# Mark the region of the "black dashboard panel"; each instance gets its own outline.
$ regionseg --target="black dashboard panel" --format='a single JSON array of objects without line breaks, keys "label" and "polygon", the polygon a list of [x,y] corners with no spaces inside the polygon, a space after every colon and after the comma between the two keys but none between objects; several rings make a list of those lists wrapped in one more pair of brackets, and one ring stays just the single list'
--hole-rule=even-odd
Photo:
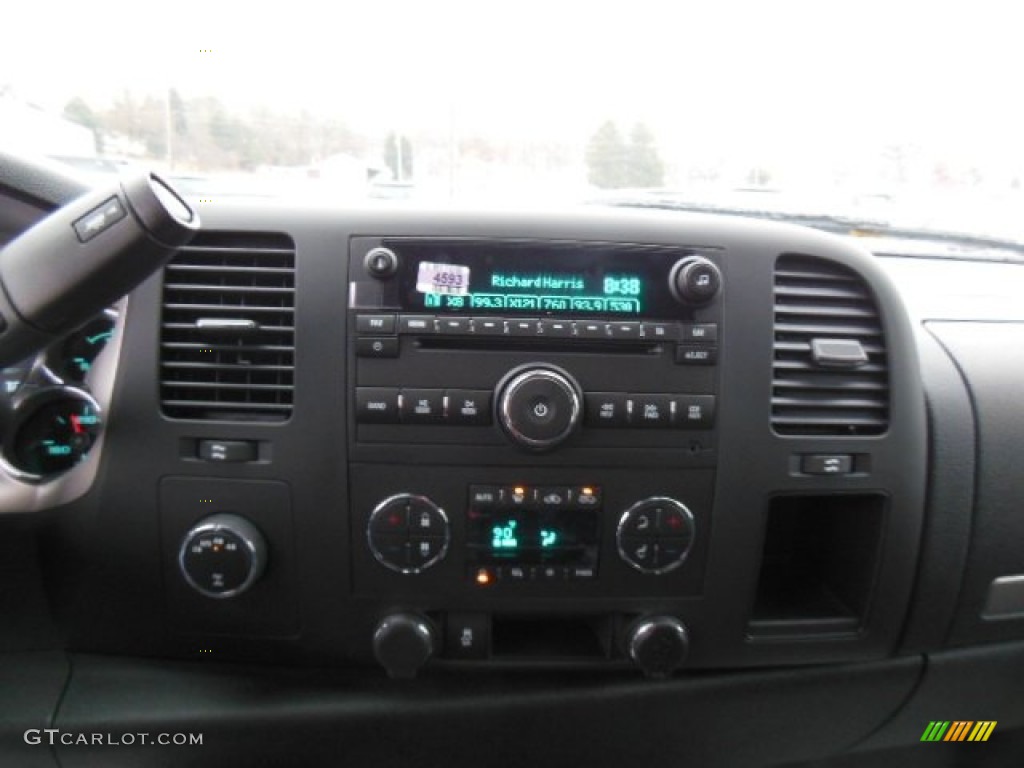
[{"label": "black dashboard panel", "polygon": [[1024,580],[1024,556],[1019,545],[1024,532],[1018,505],[1023,491],[1019,460],[1023,424],[1018,392],[1024,369],[1024,325],[1017,323],[958,323],[937,321],[926,324],[929,331],[937,338],[958,366],[971,399],[976,426],[977,481],[971,524],[972,532],[963,581],[957,594],[956,613],[948,638],[955,645],[1018,639],[1024,631],[1024,591],[1019,586]]},{"label": "black dashboard panel", "polygon": [[[260,232],[287,236],[295,250],[293,407],[286,421],[233,418],[177,419],[160,415],[162,278],[147,281],[128,301],[122,350],[98,477],[89,494],[50,519],[43,549],[52,566],[55,610],[73,651],[334,665],[373,663],[376,633],[393,617],[423,622],[434,662],[468,668],[550,665],[612,668],[630,664],[631,641],[652,617],[683,627],[691,669],[851,661],[883,657],[897,648],[913,585],[923,514],[925,451],[924,405],[911,327],[888,277],[866,254],[810,230],[727,219],[639,213],[542,215],[264,209],[253,206],[204,210],[204,224],[220,249],[236,237],[239,252]],[[482,334],[457,322],[450,334],[438,330],[451,312],[405,305],[364,272],[368,247],[410,242],[532,243],[554,261],[566,242],[600,260],[602,249],[658,255],[635,275],[651,281],[653,315],[538,310],[530,337]],[[242,597],[219,600],[191,592],[177,570],[185,531],[219,512],[250,518],[261,530],[268,559],[261,578]],[[516,444],[498,408],[512,372],[538,370],[563,376],[580,401],[580,421],[566,439],[537,452]],[[390,497],[427,497],[448,522],[441,540],[411,532],[408,500],[400,505],[399,529],[382,538],[402,567],[388,567],[368,531],[372,512]],[[675,300],[666,286],[681,258],[705,255],[720,271],[721,291],[704,304]],[[851,378],[874,393],[870,399],[841,391],[850,368],[817,368],[811,341],[860,338],[870,358]],[[531,497],[534,508],[477,521],[471,492],[482,487]],[[361,389],[409,395],[393,424],[358,420]],[[834,406],[877,420],[878,391],[885,408],[882,434],[834,434],[814,419],[834,420]],[[655,422],[599,427],[600,396],[612,393]],[[772,426],[773,400],[803,407],[810,420],[804,434],[779,434]],[[688,360],[679,349],[709,347],[709,339],[649,337],[659,325],[676,335],[714,327],[714,359]],[[511,521],[532,538],[522,552],[488,551],[494,527],[506,530]],[[491,423],[442,424],[464,391],[483,393],[467,414]],[[795,401],[778,371],[810,373],[810,401]],[[785,280],[807,281],[807,294],[778,289],[779,271],[794,263],[814,268]],[[680,395],[713,398],[713,408],[688,425]],[[541,548],[588,529],[585,555]],[[634,532],[645,510],[679,529]],[[404,315],[429,316],[432,330],[398,328]],[[484,320],[520,321],[521,312],[477,312]],[[573,505],[590,488],[600,504],[586,512]],[[394,334],[369,323],[368,316],[394,317]],[[389,340],[384,357],[359,340],[365,337]],[[595,321],[603,325],[600,338],[578,338]],[[215,316],[245,319],[244,304]],[[467,628],[484,642],[461,646]],[[675,501],[688,512],[670,523]],[[211,340],[214,353],[231,342]]]}]

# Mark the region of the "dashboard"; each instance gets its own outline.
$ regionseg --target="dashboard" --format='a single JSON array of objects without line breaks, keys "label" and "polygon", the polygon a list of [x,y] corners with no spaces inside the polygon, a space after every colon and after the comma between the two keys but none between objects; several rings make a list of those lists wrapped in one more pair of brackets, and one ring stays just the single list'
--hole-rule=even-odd
[{"label": "dashboard", "polygon": [[[9,648],[56,647],[76,659],[60,701],[60,720],[81,726],[146,708],[157,721],[188,722],[186,698],[240,742],[232,723],[247,712],[261,723],[227,670],[247,669],[271,695],[268,713],[287,719],[319,700],[327,714],[297,728],[356,727],[378,707],[421,701],[490,723],[480,698],[504,690],[513,711],[546,700],[554,713],[569,713],[582,701],[668,707],[648,725],[668,728],[675,711],[693,712],[704,690],[718,691],[723,710],[701,710],[729,764],[757,764],[758,755],[724,745],[742,724],[726,725],[740,697],[808,717],[832,688],[850,695],[813,749],[773,742],[775,759],[808,759],[845,745],[906,746],[925,707],[966,676],[989,681],[988,691],[963,692],[976,719],[987,694],[1008,729],[1024,720],[1005,670],[1020,669],[1024,636],[1022,525],[1014,506],[1022,482],[1012,463],[1024,430],[1009,393],[1023,366],[1020,322],[983,299],[938,303],[934,286],[956,290],[958,265],[873,256],[854,242],[799,227],[725,217],[647,212],[482,213],[400,208],[310,209],[258,202],[202,208],[203,228],[165,267],[112,309],[37,356],[0,373],[4,425],[2,506],[12,519],[36,558],[22,576],[42,583],[33,630],[8,631]],[[582,755],[604,747],[617,754],[647,741],[629,726],[619,740],[569,738]],[[398,765],[432,727],[408,714],[405,746],[378,758]],[[169,699],[94,685],[100,679],[134,680],[140,691],[177,690]],[[989,264],[985,270],[1014,285],[1017,266]],[[482,755],[471,737],[458,754]],[[512,746],[508,765],[528,754]]]}]

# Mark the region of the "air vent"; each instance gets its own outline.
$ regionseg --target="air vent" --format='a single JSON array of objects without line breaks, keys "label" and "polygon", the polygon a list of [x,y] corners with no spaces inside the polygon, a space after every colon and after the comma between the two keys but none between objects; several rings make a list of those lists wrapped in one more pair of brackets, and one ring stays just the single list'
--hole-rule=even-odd
[{"label": "air vent", "polygon": [[777,433],[789,435],[870,435],[883,433],[888,428],[889,390],[886,348],[877,306],[864,280],[848,268],[820,258],[789,254],[781,256],[776,263],[774,290],[775,301],[772,424]]},{"label": "air vent", "polygon": [[284,421],[290,416],[293,404],[295,251],[292,239],[280,234],[202,232],[176,254],[164,270],[163,309],[161,341],[161,401],[164,414],[172,418],[237,421]]}]

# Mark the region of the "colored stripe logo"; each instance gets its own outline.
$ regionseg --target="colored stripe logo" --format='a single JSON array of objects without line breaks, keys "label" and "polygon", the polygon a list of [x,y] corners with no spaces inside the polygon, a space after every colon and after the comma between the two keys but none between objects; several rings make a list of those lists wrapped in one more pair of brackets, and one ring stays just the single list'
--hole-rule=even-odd
[{"label": "colored stripe logo", "polygon": [[960,742],[969,741],[976,742],[987,741],[994,730],[998,721],[930,721],[919,741],[926,742],[936,742],[940,741],[953,742]]}]

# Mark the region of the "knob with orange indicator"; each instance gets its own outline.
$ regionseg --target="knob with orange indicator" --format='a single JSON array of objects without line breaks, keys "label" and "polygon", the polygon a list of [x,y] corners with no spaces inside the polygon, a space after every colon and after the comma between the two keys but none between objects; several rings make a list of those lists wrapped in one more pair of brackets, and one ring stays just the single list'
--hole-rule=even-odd
[{"label": "knob with orange indicator", "polygon": [[231,598],[240,595],[249,589],[263,573],[267,559],[265,539],[255,525],[241,516],[222,512],[200,520],[184,537],[179,553],[179,566],[186,583],[202,595],[217,599]]}]

